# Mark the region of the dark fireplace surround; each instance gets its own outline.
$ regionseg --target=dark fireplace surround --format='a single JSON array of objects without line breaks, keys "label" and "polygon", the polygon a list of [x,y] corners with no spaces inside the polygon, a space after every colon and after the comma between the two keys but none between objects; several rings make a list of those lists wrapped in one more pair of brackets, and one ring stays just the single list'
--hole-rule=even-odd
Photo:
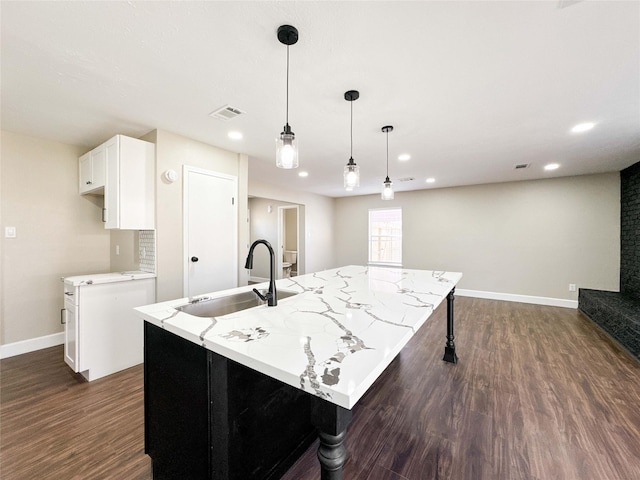
[{"label": "dark fireplace surround", "polygon": [[640,359],[640,161],[620,172],[621,180],[621,237],[620,292],[614,292],[580,288],[579,295],[579,309],[638,359]]}]

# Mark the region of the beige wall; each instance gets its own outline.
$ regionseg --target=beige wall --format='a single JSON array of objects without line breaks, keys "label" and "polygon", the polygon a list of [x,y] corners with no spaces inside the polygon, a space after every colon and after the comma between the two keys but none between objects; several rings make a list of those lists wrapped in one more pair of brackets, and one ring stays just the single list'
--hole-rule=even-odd
[{"label": "beige wall", "polygon": [[[62,332],[64,327],[60,324],[60,310],[63,306],[63,299],[61,277],[86,273],[108,272],[110,268],[109,257],[110,235],[101,222],[102,197],[80,196],[78,192],[78,157],[88,149],[6,132],[1,132],[0,160],[1,182],[0,195],[2,230],[2,271],[0,300],[2,319],[0,343],[6,344]],[[4,226],[16,226],[17,239],[4,239]]]},{"label": "beige wall", "polygon": [[[620,185],[618,173],[397,193],[392,205],[403,207],[405,267],[414,268],[458,270],[465,273],[459,288],[463,289],[568,299],[577,298],[567,290],[570,282],[582,287],[617,290],[619,286]],[[0,270],[0,345],[63,332],[59,319],[63,305],[61,276],[131,269],[135,259],[135,233],[106,231],[101,221],[102,197],[78,195],[78,156],[88,149],[2,131],[0,149],[0,224],[17,228],[17,239],[1,239]],[[250,240],[246,220],[248,194],[303,206],[305,230],[301,243],[305,243],[304,271],[309,273],[346,264],[367,264],[367,209],[389,206],[376,195],[336,199],[273,187],[253,180],[247,187],[248,158],[164,131],[154,131],[142,138],[157,144],[156,170],[158,301],[182,297],[182,165],[190,165],[238,176],[239,194],[239,284],[245,284],[249,274],[243,267]],[[177,171],[180,179],[172,185],[160,179],[168,167]],[[111,257],[117,243],[121,245],[121,258]]]},{"label": "beige wall", "polygon": [[[277,256],[278,251],[278,207],[297,205],[291,203],[270,199],[254,197],[249,199],[248,206],[250,213],[250,242],[260,239],[268,240]],[[270,278],[270,261],[268,250],[262,246],[258,246],[254,251],[254,257],[253,268],[250,273],[250,277],[256,277],[266,279]],[[304,205],[299,208],[304,209]],[[246,253],[244,258],[246,261]],[[285,210],[285,213],[290,210]]]},{"label": "beige wall", "polygon": [[[182,213],[183,197],[183,166],[186,165],[210,170],[238,177],[238,241],[241,263],[238,258],[239,270],[238,284],[246,284],[248,277],[243,267],[246,254],[249,234],[246,221],[247,203],[247,157],[162,130],[157,130],[142,138],[156,143],[156,220],[157,302],[183,297],[183,217]],[[173,183],[167,183],[162,177],[162,173],[171,168],[178,173],[178,180]]]},{"label": "beige wall", "polygon": [[297,215],[297,209],[287,209],[284,211],[285,221],[285,227],[284,250],[297,250],[298,246],[298,239],[297,226],[298,222]]},{"label": "beige wall", "polygon": [[377,196],[344,197],[336,200],[336,252],[338,264],[367,264],[367,238],[368,209],[400,206],[403,210],[403,263],[406,268],[433,269],[464,272],[459,289],[577,300],[577,293],[569,292],[568,285],[573,283],[580,287],[617,290],[619,285],[620,205],[619,173],[606,174],[396,193],[394,202],[384,202]]},{"label": "beige wall", "polygon": [[249,180],[249,194],[252,196],[266,198],[295,204],[304,205],[304,211],[300,213],[300,221],[304,221],[305,227],[304,236],[299,239],[305,253],[304,257],[298,259],[303,273],[311,273],[338,266],[335,259],[334,230],[334,213],[335,199],[319,195],[292,190],[288,190],[273,186],[254,180]]},{"label": "beige wall", "polygon": [[139,270],[139,263],[138,238],[139,230],[122,230],[112,229],[110,232],[110,271],[118,272],[125,271]]}]

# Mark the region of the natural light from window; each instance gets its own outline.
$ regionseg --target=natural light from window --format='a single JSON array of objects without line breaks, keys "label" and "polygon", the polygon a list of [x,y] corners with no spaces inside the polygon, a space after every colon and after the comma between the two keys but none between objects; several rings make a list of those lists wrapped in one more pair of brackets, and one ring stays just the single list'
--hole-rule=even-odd
[{"label": "natural light from window", "polygon": [[391,209],[369,209],[369,264],[398,266],[402,265],[402,208],[395,208]]}]

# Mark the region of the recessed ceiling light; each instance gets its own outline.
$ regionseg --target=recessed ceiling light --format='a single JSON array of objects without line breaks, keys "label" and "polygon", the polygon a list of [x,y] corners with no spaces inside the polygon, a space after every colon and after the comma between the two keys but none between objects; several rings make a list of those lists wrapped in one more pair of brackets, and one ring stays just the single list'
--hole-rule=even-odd
[{"label": "recessed ceiling light", "polygon": [[402,154],[398,156],[398,160],[401,161],[406,161],[410,159],[412,157],[408,154]]},{"label": "recessed ceiling light", "polygon": [[583,123],[575,125],[571,130],[574,133],[579,133],[584,132],[590,130],[594,128],[595,124],[590,122],[586,122],[588,123]]},{"label": "recessed ceiling light", "polygon": [[232,131],[228,132],[228,137],[231,139],[235,140],[239,140],[243,138],[243,134],[241,132],[237,131]]},{"label": "recessed ceiling light", "polygon": [[550,163],[552,164],[547,164],[544,168],[545,170],[550,171],[558,169],[560,166],[559,164],[555,163]]},{"label": "recessed ceiling light", "polygon": [[435,182],[435,178],[431,177],[426,179],[426,183],[433,183]]},{"label": "recessed ceiling light", "polygon": [[302,171],[298,173],[298,176],[301,177],[308,177],[308,172],[304,171]]}]

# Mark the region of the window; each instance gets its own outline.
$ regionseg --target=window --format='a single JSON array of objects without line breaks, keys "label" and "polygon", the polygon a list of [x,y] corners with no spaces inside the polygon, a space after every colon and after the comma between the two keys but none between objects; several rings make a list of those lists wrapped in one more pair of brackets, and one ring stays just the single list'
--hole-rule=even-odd
[{"label": "window", "polygon": [[394,265],[401,266],[402,262],[402,208],[394,208],[392,209],[373,209],[369,210],[369,264],[375,264]]}]

